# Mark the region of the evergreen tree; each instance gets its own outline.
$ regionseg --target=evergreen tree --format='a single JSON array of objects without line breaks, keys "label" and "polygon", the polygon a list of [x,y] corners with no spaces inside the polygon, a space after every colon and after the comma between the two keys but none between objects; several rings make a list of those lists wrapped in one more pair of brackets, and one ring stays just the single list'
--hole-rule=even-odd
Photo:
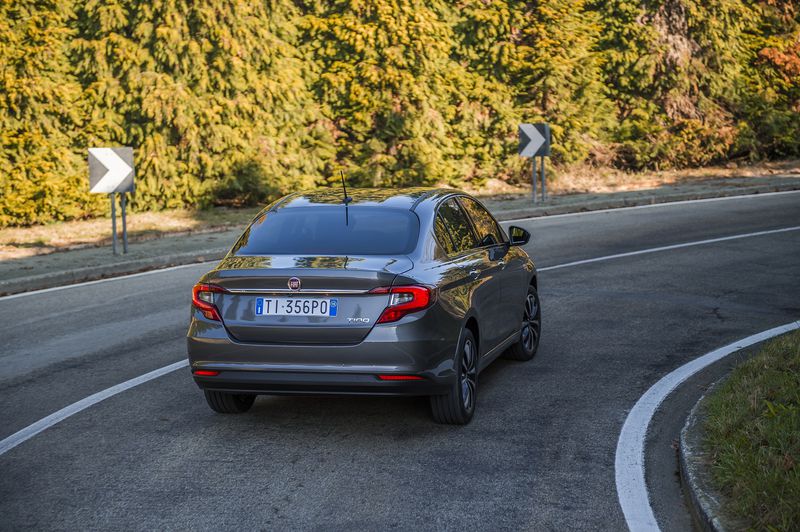
[{"label": "evergreen tree", "polygon": [[453,30],[454,15],[445,1],[426,2],[415,0],[366,0],[357,2],[335,1],[322,6],[308,5],[309,13],[303,20],[305,53],[318,62],[318,80],[314,85],[317,96],[329,110],[338,131],[337,152],[339,162],[348,169],[356,184],[371,186],[382,185],[402,186],[442,182],[454,184],[502,173],[510,139],[514,132],[509,118],[513,112],[508,92],[452,59],[457,43]]},{"label": "evergreen tree", "polygon": [[511,81],[517,88],[519,105],[527,121],[541,119],[552,124],[553,140],[553,157],[556,162],[576,162],[586,158],[592,141],[604,139],[613,118],[613,109],[603,93],[600,56],[595,51],[600,35],[600,25],[597,13],[591,10],[584,0],[542,0],[532,4],[525,13],[522,27],[518,30],[516,55]]},{"label": "evergreen tree", "polygon": [[346,168],[354,185],[397,186],[438,183],[479,185],[491,177],[513,180],[526,177],[525,162],[515,154],[518,123],[543,120],[553,125],[553,161],[558,165],[587,162],[636,169],[701,165],[731,157],[777,157],[800,154],[800,12],[794,0],[436,0],[210,0],[202,4],[185,0],[0,0],[0,226],[21,225],[96,215],[107,210],[107,199],[88,194],[86,159],[88,146],[133,145],[137,168],[136,209],[257,203],[292,190],[328,183]]},{"label": "evergreen tree", "polygon": [[800,65],[800,7],[791,0],[752,1],[748,5],[751,11],[745,34],[746,55],[742,61],[744,73],[741,78],[743,87],[737,109],[740,129],[736,145],[737,153],[753,158],[796,156],[800,155]]},{"label": "evergreen tree", "polygon": [[615,118],[612,137],[617,145],[606,154],[604,162],[628,168],[641,168],[664,155],[659,153],[660,147],[656,140],[666,132],[668,120],[657,100],[664,88],[656,73],[659,58],[656,47],[657,35],[652,25],[646,23],[647,14],[640,0],[596,0],[591,7],[598,13],[602,24],[598,45],[601,58],[603,87],[606,98],[615,104]]},{"label": "evergreen tree", "polygon": [[305,65],[291,42],[296,36],[292,23],[297,14],[289,2],[260,3],[243,0],[223,0],[207,3],[166,0],[91,0],[78,10],[79,37],[75,42],[76,71],[91,103],[86,134],[88,144],[127,144],[135,147],[138,181],[135,205],[143,207],[173,207],[212,201],[214,194],[262,201],[265,196],[315,185],[330,153],[331,130],[305,84]]},{"label": "evergreen tree", "polygon": [[746,14],[740,0],[670,0],[665,2],[653,2],[648,19],[658,33],[659,59],[656,70],[656,78],[660,80],[659,93],[655,99],[669,119],[669,130],[658,142],[663,147],[661,167],[674,166],[680,167],[703,165],[724,158],[733,144],[736,133],[731,103],[736,97],[735,90],[738,85],[740,70],[737,58],[741,51],[742,21]]},{"label": "evergreen tree", "polygon": [[86,192],[88,186],[81,171],[82,162],[75,148],[82,120],[76,109],[81,96],[81,88],[71,71],[66,46],[75,33],[70,28],[71,10],[58,1],[22,2],[3,0],[0,4],[0,226],[29,224],[82,216],[96,212],[97,206]]}]

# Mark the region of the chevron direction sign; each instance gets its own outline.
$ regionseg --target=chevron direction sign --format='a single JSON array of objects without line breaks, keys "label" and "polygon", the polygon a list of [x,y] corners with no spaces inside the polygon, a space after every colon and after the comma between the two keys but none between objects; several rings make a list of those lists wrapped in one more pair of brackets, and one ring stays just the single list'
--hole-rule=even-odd
[{"label": "chevron direction sign", "polygon": [[89,148],[89,170],[90,192],[108,194],[134,192],[134,172],[133,149],[129,147],[121,147],[109,148]]},{"label": "chevron direction sign", "polygon": [[550,156],[550,144],[551,138],[549,125],[545,123],[535,123],[533,124],[521,124],[519,127],[519,145],[518,152],[520,156],[525,157]]}]

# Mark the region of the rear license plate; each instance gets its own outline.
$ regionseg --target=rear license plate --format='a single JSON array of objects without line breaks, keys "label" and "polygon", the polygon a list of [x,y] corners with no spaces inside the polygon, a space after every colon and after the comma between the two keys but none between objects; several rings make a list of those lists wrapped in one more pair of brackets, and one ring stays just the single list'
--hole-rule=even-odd
[{"label": "rear license plate", "polygon": [[268,315],[285,316],[309,316],[334,317],[337,315],[338,299],[308,298],[277,298],[256,298],[255,309],[255,314],[258,316]]}]

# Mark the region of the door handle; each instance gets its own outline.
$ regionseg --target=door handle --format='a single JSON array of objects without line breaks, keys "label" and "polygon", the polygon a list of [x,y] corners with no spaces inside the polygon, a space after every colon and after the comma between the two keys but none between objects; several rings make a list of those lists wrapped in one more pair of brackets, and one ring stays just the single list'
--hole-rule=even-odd
[{"label": "door handle", "polygon": [[504,260],[500,260],[498,263],[498,266],[502,268],[504,268],[506,264]]},{"label": "door handle", "polygon": [[480,275],[480,270],[474,269],[469,271],[469,275],[474,279],[477,279]]}]

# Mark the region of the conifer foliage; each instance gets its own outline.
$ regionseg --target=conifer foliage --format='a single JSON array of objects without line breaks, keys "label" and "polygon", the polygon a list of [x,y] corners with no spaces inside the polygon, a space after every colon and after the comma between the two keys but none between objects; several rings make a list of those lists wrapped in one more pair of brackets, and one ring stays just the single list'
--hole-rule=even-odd
[{"label": "conifer foliage", "polygon": [[65,219],[84,215],[93,205],[81,182],[80,132],[82,117],[77,107],[82,98],[81,87],[73,73],[67,53],[67,43],[75,34],[70,22],[72,15],[70,9],[57,0],[34,3],[3,0],[0,4],[0,226],[29,224],[41,221]]},{"label": "conifer foliage", "polygon": [[790,0],[457,0],[209,0],[203,3],[186,0],[0,0],[0,226],[23,225],[102,214],[108,200],[88,194],[86,159],[88,146],[134,146],[138,188],[132,206],[138,210],[190,206],[255,204],[289,191],[328,183],[344,170],[354,185],[400,186],[437,183],[481,185],[487,178],[524,179],[524,166],[516,154],[516,127],[522,121],[548,120],[553,127],[555,164],[605,164],[632,170],[702,165],[733,157],[756,158],[800,155],[800,9]]},{"label": "conifer foliage", "polygon": [[348,171],[357,184],[369,186],[403,186],[441,182],[455,184],[503,173],[508,144],[514,134],[512,104],[509,91],[472,71],[452,58],[460,38],[453,29],[454,15],[447,1],[411,0],[367,0],[354,2],[341,0],[315,7],[318,3],[309,1],[308,14],[302,22],[304,56],[315,58],[319,74],[313,84],[317,98],[324,104],[337,129],[337,159]]},{"label": "conifer foliage", "polygon": [[294,187],[312,187],[323,168],[331,140],[330,128],[304,81],[305,62],[291,41],[297,36],[292,25],[297,13],[289,2],[266,3],[243,0],[219,0],[212,2],[194,2],[183,0],[91,0],[77,10],[77,37],[71,42],[75,71],[86,91],[88,143],[106,142],[134,146],[139,175],[136,205],[170,207],[217,200],[264,200],[261,196]]}]

